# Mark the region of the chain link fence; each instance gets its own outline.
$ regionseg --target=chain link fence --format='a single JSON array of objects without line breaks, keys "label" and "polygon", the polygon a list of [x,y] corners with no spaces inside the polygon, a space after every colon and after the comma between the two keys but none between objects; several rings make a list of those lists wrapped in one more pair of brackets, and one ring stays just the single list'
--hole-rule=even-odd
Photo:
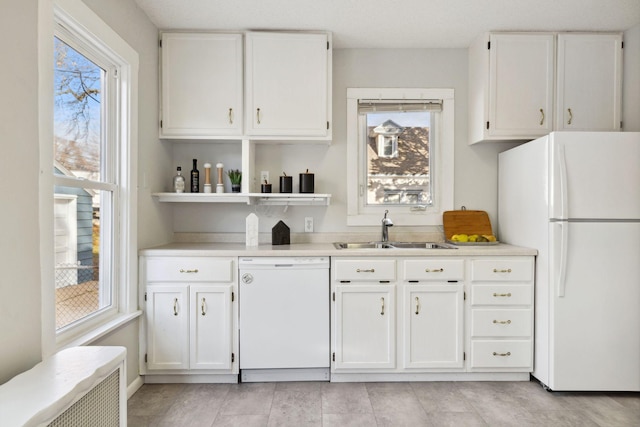
[{"label": "chain link fence", "polygon": [[56,329],[62,328],[98,310],[99,306],[99,272],[98,267],[73,264],[58,264],[55,269],[56,301]]}]

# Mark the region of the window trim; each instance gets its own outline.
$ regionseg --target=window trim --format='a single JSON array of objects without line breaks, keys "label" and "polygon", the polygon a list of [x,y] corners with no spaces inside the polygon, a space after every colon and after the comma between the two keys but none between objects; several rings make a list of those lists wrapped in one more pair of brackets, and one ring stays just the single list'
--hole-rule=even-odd
[{"label": "window trim", "polygon": [[[446,88],[431,89],[427,88],[347,88],[347,165],[347,226],[364,226],[379,225],[385,210],[389,210],[389,214],[395,224],[406,226],[442,225],[442,212],[453,209],[454,187],[454,90]],[[364,206],[364,195],[360,195],[359,188],[362,183],[362,169],[364,165],[364,153],[360,151],[358,99],[398,100],[407,99],[419,100],[438,99],[442,100],[442,111],[439,120],[432,125],[437,135],[437,144],[432,151],[435,155],[431,179],[434,192],[433,206],[423,211],[409,205],[391,207],[382,205],[378,207]]]},{"label": "window trim", "polygon": [[[137,197],[138,79],[139,60],[137,52],[133,49],[89,8],[79,0],[55,0],[51,10],[51,24],[42,22],[43,36],[42,44],[53,48],[53,38],[57,33],[58,24],[75,36],[88,41],[94,46],[101,46],[100,51],[118,66],[117,102],[119,107],[115,118],[118,123],[114,137],[118,142],[118,149],[113,153],[117,158],[118,169],[113,171],[119,187],[113,197],[118,199],[118,209],[114,214],[114,224],[119,232],[114,241],[114,249],[117,254],[114,259],[117,288],[114,293],[113,304],[117,309],[88,318],[60,333],[55,331],[55,296],[53,288],[53,253],[52,238],[44,235],[53,232],[53,223],[50,208],[42,209],[41,220],[44,246],[41,252],[43,291],[42,305],[43,323],[43,356],[47,356],[68,345],[82,345],[90,342],[137,316]],[[48,158],[41,157],[42,171],[50,171],[53,164],[53,151],[44,144],[51,144],[53,137],[53,124],[40,123],[43,129],[40,140],[41,148]],[[49,194],[41,194],[41,204],[46,200],[53,200],[53,173],[40,190]],[[49,90],[53,94],[53,70],[42,74],[43,91]],[[42,53],[41,61],[49,66],[52,53]],[[52,95],[43,95],[40,101],[44,104],[52,101]],[[47,8],[43,8],[41,16],[45,15]],[[52,117],[52,112],[47,111],[46,115]],[[50,104],[41,108],[51,109]],[[44,41],[44,37],[49,37],[48,43]]]}]

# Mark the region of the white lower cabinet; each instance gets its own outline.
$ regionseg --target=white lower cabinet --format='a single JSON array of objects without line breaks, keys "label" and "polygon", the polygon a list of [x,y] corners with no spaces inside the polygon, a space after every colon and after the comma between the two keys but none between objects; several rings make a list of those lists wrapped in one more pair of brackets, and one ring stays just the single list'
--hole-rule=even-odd
[{"label": "white lower cabinet", "polygon": [[144,360],[141,364],[141,373],[149,375],[233,374],[239,372],[236,361],[237,347],[237,288],[234,258],[192,257],[142,257],[141,264],[145,281],[145,340],[140,343],[144,350]]},{"label": "white lower cabinet", "polygon": [[404,368],[463,368],[463,339],[464,335],[463,312],[463,284],[458,284],[412,285],[404,286],[403,309],[404,329]]},{"label": "white lower cabinet", "polygon": [[332,378],[338,381],[365,380],[401,380],[410,374],[413,379],[447,379],[474,378],[487,380],[496,379],[527,379],[533,365],[533,256],[495,257],[385,257],[332,257]]},{"label": "white lower cabinet", "polygon": [[533,367],[533,276],[534,267],[533,258],[499,257],[470,260],[471,276],[470,343],[470,369],[476,371],[506,371],[510,372],[531,371]]},{"label": "white lower cabinet", "polygon": [[356,284],[342,284],[335,287],[334,316],[337,327],[334,331],[334,349],[332,357],[335,369],[369,369],[394,368],[396,362],[395,327],[395,284],[374,284],[370,285]]}]

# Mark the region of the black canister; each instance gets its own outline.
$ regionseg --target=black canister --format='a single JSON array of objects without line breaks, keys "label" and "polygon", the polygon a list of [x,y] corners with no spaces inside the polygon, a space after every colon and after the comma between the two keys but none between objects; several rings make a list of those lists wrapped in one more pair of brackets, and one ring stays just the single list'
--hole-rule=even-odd
[{"label": "black canister", "polygon": [[308,170],[304,173],[300,173],[299,178],[299,193],[314,193],[314,173],[309,173]]},{"label": "black canister", "polygon": [[285,174],[284,176],[280,176],[279,179],[279,192],[282,193],[292,193],[292,188],[293,186],[292,181],[292,177]]},{"label": "black canister", "polygon": [[272,191],[272,184],[269,184],[265,182],[266,183],[261,184],[261,192],[264,193],[271,193]]}]

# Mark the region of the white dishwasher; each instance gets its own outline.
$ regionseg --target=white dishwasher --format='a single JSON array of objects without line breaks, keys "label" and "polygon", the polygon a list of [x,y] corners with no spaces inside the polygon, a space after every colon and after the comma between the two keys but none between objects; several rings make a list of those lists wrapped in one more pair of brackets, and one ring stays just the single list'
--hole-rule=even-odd
[{"label": "white dishwasher", "polygon": [[241,382],[286,381],[328,381],[330,364],[330,312],[329,257],[241,257],[239,261],[240,368]]}]

